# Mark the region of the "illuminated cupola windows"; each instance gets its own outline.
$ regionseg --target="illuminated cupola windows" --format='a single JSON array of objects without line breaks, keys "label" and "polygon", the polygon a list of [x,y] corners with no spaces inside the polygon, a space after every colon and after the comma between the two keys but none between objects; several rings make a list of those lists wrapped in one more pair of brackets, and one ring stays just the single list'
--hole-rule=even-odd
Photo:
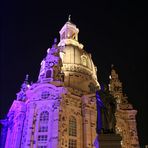
[{"label": "illuminated cupola windows", "polygon": [[60,33],[60,44],[59,42],[58,46],[73,45],[79,47],[81,50],[83,47],[83,45],[78,42],[78,36],[79,30],[74,23],[71,22],[71,19],[70,14],[68,20],[62,28],[59,33]]},{"label": "illuminated cupola windows", "polygon": [[60,32],[60,40],[67,39],[72,39],[78,41],[78,36],[79,30],[76,26],[76,25],[71,22],[70,14],[68,20],[66,23],[63,27]]}]

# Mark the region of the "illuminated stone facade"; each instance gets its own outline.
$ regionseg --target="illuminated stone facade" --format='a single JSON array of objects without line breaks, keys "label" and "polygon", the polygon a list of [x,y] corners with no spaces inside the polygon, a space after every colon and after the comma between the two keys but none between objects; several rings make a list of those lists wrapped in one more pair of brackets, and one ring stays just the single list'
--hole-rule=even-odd
[{"label": "illuminated stone facade", "polygon": [[136,121],[136,117],[137,111],[133,109],[133,106],[129,103],[127,99],[128,99],[126,95],[123,94],[122,89],[122,84],[119,79],[117,74],[114,68],[112,68],[110,78],[110,82],[109,86],[110,92],[114,97],[115,98],[117,103],[116,118],[116,132],[120,134],[122,138],[122,148],[139,148],[139,143],[137,134]]},{"label": "illuminated stone facade", "polygon": [[[97,115],[96,106],[96,99],[95,92],[101,88],[97,80],[97,69],[92,60],[91,55],[85,51],[83,45],[78,42],[78,37],[79,29],[69,20],[67,21],[60,31],[60,40],[59,44],[55,38],[54,43],[47,51],[47,56],[42,61],[37,83],[29,84],[27,75],[19,93],[17,93],[17,98],[13,103],[10,109],[5,122],[8,126],[5,148],[94,148],[94,141],[96,137],[96,119]],[[138,143],[135,118],[136,112],[123,96],[121,89],[123,88],[117,77],[118,75],[112,70],[110,82],[110,93],[117,98],[118,106],[116,113],[117,125],[116,124],[117,130],[123,137],[122,144],[123,142],[123,148],[133,148],[134,146],[138,148]],[[116,85],[121,88],[119,92],[114,89]]]}]

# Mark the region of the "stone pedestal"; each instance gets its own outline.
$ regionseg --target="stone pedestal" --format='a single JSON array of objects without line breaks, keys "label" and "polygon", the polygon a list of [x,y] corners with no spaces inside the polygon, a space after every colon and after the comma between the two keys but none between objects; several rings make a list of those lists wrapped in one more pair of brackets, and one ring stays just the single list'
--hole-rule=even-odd
[{"label": "stone pedestal", "polygon": [[121,148],[121,136],[116,134],[99,134],[98,138],[99,136],[99,143],[100,147],[98,148]]}]

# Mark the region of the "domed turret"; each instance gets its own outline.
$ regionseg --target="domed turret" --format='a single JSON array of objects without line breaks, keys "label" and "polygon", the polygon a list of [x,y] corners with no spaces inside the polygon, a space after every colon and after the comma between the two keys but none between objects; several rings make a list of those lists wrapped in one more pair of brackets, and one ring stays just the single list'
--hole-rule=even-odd
[{"label": "domed turret", "polygon": [[52,48],[48,48],[47,52],[47,56],[43,59],[41,63],[41,67],[38,80],[40,81],[38,82],[47,82],[58,81],[62,81],[63,78],[62,77],[61,69],[62,63],[59,53],[59,49],[56,43],[57,43],[57,39],[54,39],[54,45],[53,43]]},{"label": "domed turret", "polygon": [[84,50],[82,44],[78,42],[78,36],[79,30],[76,26],[76,25],[72,23],[70,19],[65,24],[60,31],[60,41],[58,45],[58,46],[60,49],[60,56],[62,60],[63,65],[62,70],[63,71],[65,76],[64,81],[65,86],[67,86],[76,89],[86,92],[94,93],[97,90],[95,89],[100,87],[100,86],[97,80],[97,74],[96,76],[97,70],[97,69],[92,60],[91,55]]}]

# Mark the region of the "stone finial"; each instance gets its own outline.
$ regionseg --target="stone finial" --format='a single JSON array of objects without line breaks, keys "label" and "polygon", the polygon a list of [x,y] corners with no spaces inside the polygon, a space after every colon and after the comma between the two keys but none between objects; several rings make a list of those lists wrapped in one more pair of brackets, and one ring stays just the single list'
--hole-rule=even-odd
[{"label": "stone finial", "polygon": [[27,74],[26,73],[25,82],[28,82],[29,75]]},{"label": "stone finial", "polygon": [[28,79],[29,75],[27,73],[25,79],[25,80],[23,84],[22,83],[21,88],[23,91],[27,90],[27,89],[29,85]]},{"label": "stone finial", "polygon": [[111,68],[113,69],[114,68],[114,64],[111,64]]},{"label": "stone finial", "polygon": [[29,75],[27,73],[24,81],[22,85],[21,84],[21,89],[17,94],[17,100],[22,101],[24,101],[26,98],[26,91],[29,87],[30,86],[28,80]]},{"label": "stone finial", "polygon": [[69,15],[68,18],[68,22],[72,21],[71,20],[71,15]]},{"label": "stone finial", "polygon": [[58,43],[57,42],[57,38],[54,38],[54,44]]}]

